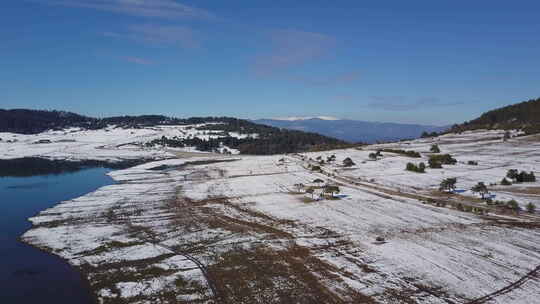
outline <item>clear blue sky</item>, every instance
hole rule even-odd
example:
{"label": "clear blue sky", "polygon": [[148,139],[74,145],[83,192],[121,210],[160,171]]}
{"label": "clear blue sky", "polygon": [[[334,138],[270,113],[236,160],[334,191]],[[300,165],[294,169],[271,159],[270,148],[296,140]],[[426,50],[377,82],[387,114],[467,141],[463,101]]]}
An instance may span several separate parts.
{"label": "clear blue sky", "polygon": [[0,108],[27,108],[67,110],[95,116],[126,114],[163,114],[182,117],[198,115],[224,115],[248,118],[325,115],[373,121],[415,122],[440,125],[468,120],[489,109],[540,96],[540,1],[432,1],[318,1],[277,1],[73,0],[4,0],[0,6]]}

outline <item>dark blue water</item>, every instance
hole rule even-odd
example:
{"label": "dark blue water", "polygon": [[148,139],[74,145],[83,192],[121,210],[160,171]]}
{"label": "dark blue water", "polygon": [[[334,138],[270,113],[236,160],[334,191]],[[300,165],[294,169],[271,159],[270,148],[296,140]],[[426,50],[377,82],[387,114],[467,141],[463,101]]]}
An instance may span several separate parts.
{"label": "dark blue water", "polygon": [[94,303],[85,281],[79,273],[64,261],[57,257],[20,242],[18,238],[31,227],[27,219],[40,211],[53,206],[61,201],[71,199],[85,194],[105,185],[112,184],[113,180],[105,175],[110,169],[94,168],[67,174],[16,178],[0,178],[0,303],[10,304],[15,303],[86,304]]}

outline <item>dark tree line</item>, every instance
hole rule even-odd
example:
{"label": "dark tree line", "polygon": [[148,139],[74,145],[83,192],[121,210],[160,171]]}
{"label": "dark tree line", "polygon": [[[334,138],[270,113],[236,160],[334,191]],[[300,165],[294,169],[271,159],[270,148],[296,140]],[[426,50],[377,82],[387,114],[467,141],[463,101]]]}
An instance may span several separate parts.
{"label": "dark tree line", "polygon": [[41,175],[47,175],[51,174],[56,175],[65,173],[74,172],[85,169],[98,167],[114,169],[119,169],[128,168],[148,161],[143,159],[125,160],[117,162],[113,162],[94,160],[84,160],[78,161],[49,159],[34,157],[26,157],[28,158],[23,158],[4,160],[0,158],[0,177],[21,177]]}
{"label": "dark tree line", "polygon": [[483,113],[480,117],[462,124],[453,126],[450,132],[457,132],[469,130],[485,128],[489,129],[493,128],[504,129],[523,129],[527,134],[531,134],[540,132],[540,98],[538,98],[507,106]]}
{"label": "dark tree line", "polygon": [[[152,141],[149,145],[159,144],[174,147],[182,147],[191,146],[203,151],[213,151],[222,144],[231,148],[237,149],[244,154],[257,154],[262,155],[301,152],[317,150],[324,150],[351,146],[340,140],[314,133],[283,129],[254,123],[250,121],[227,117],[195,117],[184,119],[170,117],[159,115],[122,116],[103,118],[93,118],[68,112],[54,111],[28,110],[22,109],[18,110],[0,110],[0,132],[9,132],[27,134],[33,134],[53,129],[62,129],[70,127],[79,127],[87,129],[100,129],[112,125],[125,128],[134,128],[159,125],[180,125],[210,123],[217,123],[198,127],[199,130],[223,131],[218,139],[203,140],[199,138],[180,139],[176,138],[163,138]],[[256,138],[247,137],[241,139],[228,135],[228,132],[235,132],[243,134],[257,134]]]}
{"label": "dark tree line", "polygon": [[[222,145],[239,150],[241,154],[265,155],[302,152],[333,149],[343,147],[348,147],[351,145],[340,140],[314,133],[283,129],[254,123],[250,121],[227,117],[196,117],[183,120],[183,122],[189,124],[216,123],[203,126],[196,128],[199,130],[222,131],[220,137],[207,140],[196,138],[178,139],[180,138],[163,138],[149,143],[149,145],[159,144],[174,147],[196,147],[197,150],[204,151],[213,151]],[[256,137],[237,138],[229,135],[230,132],[235,132],[243,134],[257,134]]]}
{"label": "dark tree line", "polygon": [[183,139],[179,138],[172,138],[162,137],[146,144],[149,146],[159,145],[171,147],[194,147],[198,150],[211,152],[223,145],[235,149],[239,150],[241,154],[265,155],[302,152],[332,149],[351,146],[339,140],[312,133],[307,133],[298,131],[282,130],[278,130],[271,133],[262,134],[257,137],[238,138],[230,136],[215,138],[204,140],[196,137]]}
{"label": "dark tree line", "polygon": [[25,134],[36,134],[47,130],[54,129],[64,128],[72,126],[89,126],[95,119],[69,112],[55,111],[25,110],[27,109],[5,110],[0,109],[0,131]]}
{"label": "dark tree line", "polygon": [[437,154],[435,155],[430,155],[428,162],[430,168],[442,168],[442,164],[449,165],[455,165],[458,161],[449,154]]}
{"label": "dark tree line", "polygon": [[[419,158],[421,157],[420,153],[412,150],[393,149],[382,149],[383,152],[395,153],[414,158]],[[378,151],[378,156],[380,155],[380,151]]]}
{"label": "dark tree line", "polygon": [[506,177],[510,178],[513,181],[518,183],[527,182],[535,182],[536,180],[535,174],[532,171],[528,173],[524,171],[519,172],[517,169],[509,169],[507,173]]}
{"label": "dark tree line", "polygon": [[25,109],[20,109],[6,110],[0,109],[0,132],[8,132],[24,134],[35,134],[50,130],[55,130],[73,127],[80,127],[86,129],[99,129],[107,127],[109,125],[115,125],[121,127],[137,127],[157,125],[164,125],[185,124],[185,120],[158,115],[124,116],[101,118],[95,118],[81,115],[74,113],[62,111],[31,110]]}

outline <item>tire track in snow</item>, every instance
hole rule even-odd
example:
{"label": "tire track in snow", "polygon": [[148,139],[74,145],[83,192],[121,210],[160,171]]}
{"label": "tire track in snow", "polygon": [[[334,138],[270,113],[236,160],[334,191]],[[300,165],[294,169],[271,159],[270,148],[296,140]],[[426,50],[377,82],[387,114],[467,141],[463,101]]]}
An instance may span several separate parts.
{"label": "tire track in snow", "polygon": [[486,302],[494,299],[499,296],[510,292],[518,288],[519,288],[529,280],[538,278],[538,274],[540,271],[540,265],[534,269],[518,280],[494,292],[484,296],[468,302],[463,304],[477,304],[486,303]]}

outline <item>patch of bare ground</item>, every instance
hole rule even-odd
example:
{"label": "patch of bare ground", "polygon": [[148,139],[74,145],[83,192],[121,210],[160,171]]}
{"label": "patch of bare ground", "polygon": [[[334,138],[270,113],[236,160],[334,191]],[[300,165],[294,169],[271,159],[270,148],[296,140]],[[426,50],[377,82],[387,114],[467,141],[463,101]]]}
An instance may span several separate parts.
{"label": "patch of bare ground", "polygon": [[263,234],[267,235],[267,238],[282,238],[291,239],[294,237],[289,233],[275,228],[270,226],[259,223],[246,220],[239,219],[224,215],[215,215],[206,219],[206,221],[210,228],[221,228],[235,233],[246,234],[254,233]]}
{"label": "patch of bare ground", "polygon": [[[210,228],[221,228],[235,233],[248,234],[253,233],[266,234],[270,238],[280,238],[289,239],[293,236],[281,228],[282,225],[289,229],[295,227],[295,222],[290,220],[277,219],[260,212],[251,209],[245,205],[233,203],[226,198],[213,198],[195,202],[195,204],[201,204],[199,210],[204,216],[203,221]],[[239,216],[235,217],[231,215],[221,214],[217,209],[210,207],[213,205],[221,205],[236,212]]]}
{"label": "patch of bare ground", "polygon": [[503,192],[507,192],[519,194],[530,195],[540,195],[540,187],[526,187],[522,188],[506,187],[498,187],[493,189],[494,190]]}
{"label": "patch of bare ground", "polygon": [[266,214],[249,208],[248,205],[251,203],[245,204],[236,204],[232,202],[226,198],[219,199],[215,199],[211,201],[214,204],[220,204],[232,209],[236,210],[238,212],[243,213],[253,218],[261,220],[275,224],[278,224],[294,226],[295,222],[291,220],[278,219],[270,216]]}
{"label": "patch of bare ground", "polygon": [[490,136],[488,137],[477,138],[465,139],[457,139],[459,138],[453,139],[443,139],[438,142],[437,143],[441,145],[457,144],[476,143],[480,142],[502,140],[502,136]]}
{"label": "patch of bare ground", "polygon": [[[375,303],[374,299],[355,291],[340,283],[339,269],[313,256],[308,248],[292,244],[283,249],[277,249],[262,245],[246,248],[235,246],[215,258],[217,262],[209,267],[209,272],[218,284],[223,303],[340,303]],[[330,290],[327,285],[343,285],[341,289]]]}
{"label": "patch of bare ground", "polygon": [[505,219],[489,218],[488,220],[490,225],[496,226],[500,226],[508,228],[517,228],[536,229],[540,229],[540,221],[527,221],[511,220]]}
{"label": "patch of bare ground", "polygon": [[316,202],[317,200],[313,198],[305,196],[300,196],[296,199],[298,199],[298,201],[303,203],[308,204]]}
{"label": "patch of bare ground", "polygon": [[446,200],[444,199],[435,199],[431,198],[426,201],[423,201],[423,203],[432,205],[438,207],[447,208],[451,208],[460,212],[473,213],[483,217],[489,214],[493,214],[513,217],[516,220],[523,220],[528,221],[531,215],[520,211],[511,209],[504,205],[489,205],[484,201],[476,203],[477,202],[472,202],[472,203],[462,196],[457,195],[457,199]]}
{"label": "patch of bare ground", "polygon": [[[106,288],[110,290],[110,296],[102,299],[100,303],[107,304],[126,304],[150,299],[155,303],[184,303],[178,300],[178,291],[172,286],[165,288],[157,294],[152,294],[151,296],[139,295],[132,297],[122,297],[121,293],[117,286],[117,283],[124,282],[139,282],[157,279],[174,274],[177,270],[166,270],[160,267],[154,265],[174,255],[175,254],[166,254],[158,257],[134,261],[127,261],[101,264],[97,266],[92,266],[88,264],[84,264],[79,267],[83,273],[87,273],[91,287],[96,290],[100,290]],[[200,288],[191,290],[191,294],[199,294],[201,299],[207,297],[205,288],[200,285]]]}
{"label": "patch of bare ground", "polygon": [[467,203],[484,204],[485,206],[485,201],[480,199],[480,198],[471,197],[467,197],[457,194],[453,193],[443,192],[435,190],[431,190],[433,191],[428,191],[427,193],[431,198],[443,200],[448,201],[455,201]]}
{"label": "patch of bare ground", "polygon": [[508,215],[518,215],[518,214],[506,208],[486,204],[486,201],[479,198],[468,197],[457,194],[444,192],[434,190],[427,192],[429,196],[426,200],[422,201],[440,207],[446,207],[453,208],[459,211],[466,212],[472,212],[480,215],[484,215],[490,213],[494,213]]}
{"label": "patch of bare ground", "polygon": [[540,134],[533,134],[535,135],[531,135],[522,137],[515,137],[513,140],[529,142],[540,142]]}
{"label": "patch of bare ground", "polygon": [[[249,208],[250,204],[224,197],[217,197],[196,201],[183,197],[180,190],[175,200],[171,200],[167,206],[174,215],[170,229],[184,230],[186,226],[192,228],[187,231],[205,231],[199,239],[186,239],[184,243],[174,248],[187,250],[195,255],[206,255],[208,273],[208,277],[216,287],[219,303],[376,303],[373,299],[354,290],[343,281],[343,277],[358,279],[351,273],[330,264],[316,257],[318,252],[335,251],[338,256],[351,249],[351,243],[334,232],[321,230],[316,227],[300,227],[293,221],[276,218]],[[303,235],[311,235],[317,238],[326,236],[328,241],[323,245],[310,249],[296,245],[293,240],[297,229],[304,231]],[[239,240],[243,237],[255,238],[242,246],[223,243],[227,238]],[[208,231],[220,231],[225,232],[217,237]],[[262,245],[269,240],[272,245]]]}

